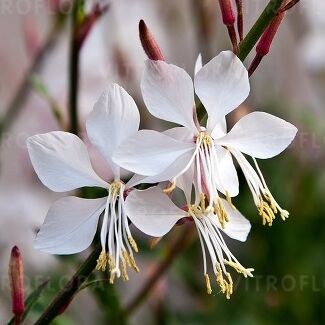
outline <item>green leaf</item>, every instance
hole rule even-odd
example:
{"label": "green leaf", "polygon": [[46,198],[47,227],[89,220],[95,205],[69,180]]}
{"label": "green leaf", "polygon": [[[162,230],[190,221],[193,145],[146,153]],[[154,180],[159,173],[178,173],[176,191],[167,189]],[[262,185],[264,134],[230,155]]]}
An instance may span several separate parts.
{"label": "green leaf", "polygon": [[[22,315],[21,321],[24,321],[26,317],[35,303],[37,302],[41,295],[44,289],[46,289],[47,286],[49,282],[49,280],[46,280],[29,295],[25,301],[25,310],[23,314]],[[8,323],[7,325],[14,325],[15,321],[15,320],[14,316]]]}

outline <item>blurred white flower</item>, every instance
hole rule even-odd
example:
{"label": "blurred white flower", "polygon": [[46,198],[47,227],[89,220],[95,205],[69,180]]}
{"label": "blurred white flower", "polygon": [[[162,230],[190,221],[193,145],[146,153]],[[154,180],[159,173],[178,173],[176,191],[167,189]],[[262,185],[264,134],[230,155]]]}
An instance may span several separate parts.
{"label": "blurred white flower", "polygon": [[57,131],[33,136],[26,140],[31,161],[36,172],[42,183],[50,189],[57,192],[64,192],[87,186],[104,188],[109,193],[107,197],[96,199],[84,199],[72,196],[67,197],[57,200],[50,209],[35,241],[35,247],[44,252],[55,254],[71,254],[80,252],[89,247],[95,235],[100,215],[104,212],[103,222],[101,228],[101,239],[102,251],[98,260],[97,269],[105,270],[107,265],[111,274],[110,282],[113,283],[115,276],[120,277],[121,273],[124,280],[129,279],[126,270],[127,265],[138,271],[133,255],[132,249],[137,252],[137,246],[131,235],[126,214],[124,208],[124,199],[125,191],[130,188],[131,183],[124,184],[120,179],[120,167],[111,161],[112,153],[119,144],[138,130],[140,119],[136,104],[123,88],[114,84],[101,95],[89,117],[86,124],[87,132],[90,140],[102,154],[113,171],[114,179],[110,184],[99,177],[93,169],[85,145],[76,135],[67,132]]}

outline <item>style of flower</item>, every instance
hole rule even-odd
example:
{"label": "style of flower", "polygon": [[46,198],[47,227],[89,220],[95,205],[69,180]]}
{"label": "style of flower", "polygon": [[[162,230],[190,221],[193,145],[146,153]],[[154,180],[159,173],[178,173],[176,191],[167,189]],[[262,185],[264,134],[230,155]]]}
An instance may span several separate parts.
{"label": "style of flower", "polygon": [[131,182],[124,184],[120,178],[121,167],[111,160],[113,152],[120,143],[137,132],[140,119],[138,110],[135,103],[125,90],[116,84],[112,84],[99,98],[86,123],[87,134],[91,142],[99,151],[105,159],[113,172],[114,179],[109,183],[99,177],[93,169],[85,144],[75,135],[67,132],[57,131],[31,136],[27,141],[28,150],[32,164],[41,182],[50,189],[56,192],[64,192],[83,187],[99,187],[105,189],[109,193],[106,197],[95,199],[85,199],[72,196],[65,197],[55,202],[48,212],[44,222],[39,231],[35,243],[35,247],[50,254],[73,254],[84,250],[89,247],[96,233],[100,215],[104,212],[101,227],[100,236],[102,251],[97,261],[97,269],[105,271],[108,266],[110,273],[110,282],[113,283],[116,276],[128,281],[127,266],[138,272],[139,270],[135,262],[133,251],[138,252],[137,245],[130,232],[127,215],[125,211],[125,193],[132,186]]}
{"label": "style of flower", "polygon": [[[208,114],[207,127],[200,126],[195,111],[193,83],[189,75],[182,69],[166,62],[147,60],[142,80],[141,87],[144,101],[151,114],[161,119],[183,125],[168,130],[163,133],[149,130],[141,130],[129,140],[121,144],[113,156],[113,160],[121,166],[135,173],[146,176],[142,182],[151,183],[169,180],[173,183],[165,192],[170,192],[177,186],[181,188],[194,185],[197,197],[204,197],[208,201],[207,210],[217,214],[222,225],[228,220],[228,214],[220,194],[224,195],[231,206],[231,198],[239,193],[239,185],[237,173],[232,156],[235,157],[243,171],[253,195],[255,203],[264,223],[272,224],[275,214],[278,210],[285,219],[289,213],[282,209],[272,196],[257,165],[255,158],[270,158],[282,152],[294,139],[297,129],[291,124],[270,114],[262,112],[254,112],[246,115],[227,133],[225,116],[241,104],[248,96],[250,88],[247,70],[239,59],[229,50],[221,53],[201,68],[197,63],[194,81],[195,91]],[[253,157],[257,172],[248,162],[243,153]]]}
{"label": "style of flower", "polygon": [[250,222],[245,218],[225,200],[221,199],[222,204],[228,216],[228,222],[224,225],[221,224],[217,216],[210,210],[206,209],[206,203],[204,198],[192,205],[188,200],[186,211],[178,208],[160,188],[156,186],[143,191],[134,190],[128,195],[125,206],[127,214],[134,225],[146,234],[156,237],[160,237],[168,233],[177,222],[183,218],[190,218],[194,221],[198,234],[201,245],[203,257],[203,268],[208,294],[212,294],[212,288],[207,269],[207,257],[206,250],[208,251],[216,281],[222,291],[228,300],[233,292],[233,283],[231,275],[227,270],[227,266],[229,266],[246,277],[248,276],[252,277],[252,268],[244,268],[229,250],[221,234],[221,230],[231,238],[244,242],[246,239],[251,227]]}

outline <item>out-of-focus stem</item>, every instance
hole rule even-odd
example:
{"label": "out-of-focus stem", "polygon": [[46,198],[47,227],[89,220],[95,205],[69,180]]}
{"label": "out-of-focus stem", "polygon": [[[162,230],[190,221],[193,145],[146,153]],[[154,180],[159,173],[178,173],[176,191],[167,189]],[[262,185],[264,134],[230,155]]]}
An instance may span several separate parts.
{"label": "out-of-focus stem", "polygon": [[33,62],[26,73],[25,76],[11,102],[6,110],[5,115],[0,123],[0,135],[4,132],[9,129],[17,115],[19,114],[28,95],[32,85],[31,79],[32,75],[40,71],[48,55],[55,46],[59,37],[60,33],[63,29],[66,16],[57,17],[50,32],[48,37],[45,42],[38,51]]}
{"label": "out-of-focus stem", "polygon": [[290,9],[296,5],[301,0],[293,0],[291,1],[282,7],[280,8],[280,12],[284,12]]}
{"label": "out-of-focus stem", "polygon": [[183,231],[179,237],[173,245],[169,249],[167,254],[165,258],[156,268],[152,274],[134,298],[126,307],[124,313],[127,316],[131,315],[141,304],[154,288],[158,281],[167,270],[179,254],[188,244],[192,241],[195,228],[191,225],[184,225]]}
{"label": "out-of-focus stem", "polygon": [[231,0],[219,0],[219,3],[223,21],[224,25],[227,27],[229,36],[232,44],[234,54],[238,54],[239,49],[238,48],[238,46],[236,32],[234,24],[235,22],[235,18],[232,6],[232,4]]}
{"label": "out-of-focus stem", "polygon": [[243,40],[243,0],[236,0],[237,12],[237,26],[240,42],[244,41]]}
{"label": "out-of-focus stem", "polygon": [[78,119],[78,103],[79,69],[79,54],[81,46],[79,40],[78,33],[80,25],[78,19],[79,7],[81,2],[80,0],[76,0],[73,6],[72,12],[71,23],[71,34],[70,47],[69,70],[69,103],[70,127],[70,133],[78,134],[79,130]]}
{"label": "out-of-focus stem", "polygon": [[34,325],[44,325],[48,324],[52,321],[65,310],[72,300],[75,294],[84,283],[95,268],[97,263],[97,259],[101,251],[101,246],[99,242],[91,254],[69,281],[53,300]]}
{"label": "out-of-focus stem", "polygon": [[243,61],[245,60],[258,41],[261,36],[273,19],[277,14],[279,9],[284,1],[282,0],[270,0],[268,4],[256,22],[241,43],[238,57]]}

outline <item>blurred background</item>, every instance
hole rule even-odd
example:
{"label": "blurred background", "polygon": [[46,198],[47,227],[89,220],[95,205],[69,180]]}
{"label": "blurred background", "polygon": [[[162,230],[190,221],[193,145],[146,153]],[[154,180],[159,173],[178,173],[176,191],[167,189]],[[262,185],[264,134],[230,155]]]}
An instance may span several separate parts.
{"label": "blurred background", "polygon": [[[247,102],[230,115],[230,124],[251,110],[260,110],[275,114],[297,126],[299,131],[294,143],[282,155],[259,163],[269,187],[280,204],[290,212],[290,218],[284,222],[278,217],[271,228],[262,225],[245,181],[241,174],[241,192],[235,203],[252,224],[252,230],[245,244],[227,240],[229,247],[244,266],[255,268],[255,277],[250,279],[234,276],[235,291],[230,301],[216,291],[212,296],[207,295],[202,274],[202,257],[198,239],[194,240],[174,262],[145,301],[131,312],[129,324],[325,324],[325,168],[325,55],[325,4],[323,0],[303,0],[288,13],[273,44],[271,51],[251,78],[251,92]],[[0,323],[5,325],[11,316],[8,265],[11,247],[18,244],[24,259],[27,294],[48,277],[51,281],[43,296],[33,308],[26,324],[32,324],[89,252],[69,257],[50,256],[33,249],[33,239],[50,206],[60,195],[50,192],[37,180],[28,158],[25,141],[29,135],[65,128],[68,124],[68,65],[70,32],[67,20],[71,8],[60,1],[42,0],[0,0],[0,268],[1,289],[0,296]],[[196,58],[201,52],[205,63],[230,45],[226,29],[222,23],[217,0],[120,0],[112,1],[108,11],[92,28],[81,50],[80,66],[79,113],[81,127],[99,95],[109,82],[118,82],[135,98],[142,116],[142,127],[163,130],[169,125],[150,116],[143,104],[139,84],[145,58],[138,36],[138,22],[143,18],[158,41],[167,61],[185,68],[192,76]],[[119,324],[118,320],[112,321],[114,311],[129,304],[143,286],[153,269],[163,258],[183,227],[176,227],[152,252],[149,248],[149,238],[135,232],[141,251],[137,259],[141,272],[137,274],[130,273],[130,282],[117,281],[114,287],[105,283],[86,289],[79,293],[67,311],[52,324]],[[244,1],[244,28],[246,33],[268,2],[264,0]],[[94,151],[91,159],[99,173],[105,177],[108,173]],[[254,53],[244,62],[248,68]],[[57,23],[58,11],[63,22]],[[91,7],[93,2],[87,0],[87,6]],[[61,118],[59,125],[55,114]]]}

